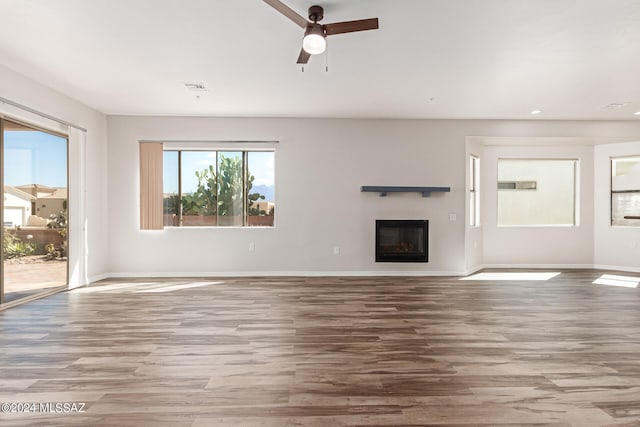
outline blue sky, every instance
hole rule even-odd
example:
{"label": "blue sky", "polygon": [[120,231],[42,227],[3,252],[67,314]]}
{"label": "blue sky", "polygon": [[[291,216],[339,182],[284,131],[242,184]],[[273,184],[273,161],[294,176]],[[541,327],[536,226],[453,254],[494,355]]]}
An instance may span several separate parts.
{"label": "blue sky", "polygon": [[39,131],[13,131],[7,130],[4,134],[4,184],[14,186],[32,184],[39,184],[54,187],[67,187],[67,139]]}
{"label": "blue sky", "polygon": [[[216,159],[216,151],[183,151],[182,154],[182,192],[187,193],[193,192],[197,187],[197,179],[194,171],[200,171],[206,169],[211,165],[215,165]],[[274,182],[274,152],[249,152],[248,167],[251,174],[255,176],[254,186],[262,185],[273,186]],[[165,151],[163,172],[164,188],[164,193],[177,193],[178,189],[178,156],[176,151]],[[241,152],[224,152],[225,157],[241,156]]]}

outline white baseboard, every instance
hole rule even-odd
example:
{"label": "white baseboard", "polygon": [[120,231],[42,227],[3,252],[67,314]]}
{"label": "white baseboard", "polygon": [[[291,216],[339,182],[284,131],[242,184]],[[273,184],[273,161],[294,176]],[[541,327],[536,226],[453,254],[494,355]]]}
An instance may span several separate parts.
{"label": "white baseboard", "polygon": [[87,282],[86,284],[80,286],[85,286],[88,284],[113,277],[113,275],[108,273],[105,273],[101,274],[88,277]]}
{"label": "white baseboard", "polygon": [[489,269],[594,269],[594,265],[590,264],[485,264],[482,268]]}
{"label": "white baseboard", "polygon": [[479,265],[471,268],[467,270],[466,271],[464,275],[464,276],[468,276],[473,274],[485,268],[487,268],[483,265]]}
{"label": "white baseboard", "polygon": [[155,277],[159,278],[206,277],[312,277],[337,277],[341,276],[348,277],[414,277],[441,276],[464,276],[465,272],[447,271],[243,271],[241,272],[123,272],[107,274],[105,278],[151,278]]}
{"label": "white baseboard", "polygon": [[610,270],[627,272],[640,273],[640,267],[618,266],[602,265],[598,264],[593,266],[593,268],[601,270]]}

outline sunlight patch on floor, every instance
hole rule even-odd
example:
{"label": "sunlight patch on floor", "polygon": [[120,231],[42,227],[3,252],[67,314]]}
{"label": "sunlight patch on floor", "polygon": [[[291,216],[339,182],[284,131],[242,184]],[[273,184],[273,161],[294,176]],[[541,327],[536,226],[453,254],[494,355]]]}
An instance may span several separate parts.
{"label": "sunlight patch on floor", "polygon": [[148,282],[138,282],[116,283],[84,287],[73,290],[72,292],[81,293],[121,292],[126,293],[159,293],[177,291],[185,289],[195,288],[224,283],[220,281],[210,281],[181,283],[177,284],[174,282],[170,283],[161,281],[150,281]]}
{"label": "sunlight patch on floor", "polygon": [[640,278],[636,277],[624,276],[616,275],[604,274],[592,283],[594,284],[612,286],[624,287],[633,288],[637,288],[640,282]]}
{"label": "sunlight patch on floor", "polygon": [[176,285],[164,286],[158,288],[139,290],[134,293],[154,293],[169,292],[186,289],[201,287],[224,283],[222,282],[195,282],[191,283],[181,284]]}
{"label": "sunlight patch on floor", "polygon": [[120,283],[101,285],[90,285],[86,287],[77,288],[73,290],[73,292],[80,293],[94,293],[114,291],[125,291],[130,289],[142,286],[147,286],[157,284],[157,282],[138,282],[136,283]]}
{"label": "sunlight patch on floor", "polygon": [[559,275],[561,272],[482,272],[484,273],[479,273],[466,277],[460,279],[460,280],[481,281],[544,281],[549,280]]}

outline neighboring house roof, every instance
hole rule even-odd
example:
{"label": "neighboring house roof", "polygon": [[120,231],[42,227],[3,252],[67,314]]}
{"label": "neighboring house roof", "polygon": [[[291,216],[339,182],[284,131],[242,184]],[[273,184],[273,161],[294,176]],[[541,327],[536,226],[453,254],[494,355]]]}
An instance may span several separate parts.
{"label": "neighboring house roof", "polygon": [[26,185],[15,186],[17,189],[35,196],[40,199],[67,199],[68,195],[67,188],[52,187],[40,184],[30,184]]}
{"label": "neighboring house roof", "polygon": [[7,193],[11,194],[16,197],[23,199],[30,202],[36,200],[36,197],[30,194],[15,187],[7,185],[5,185],[4,188],[4,192]]}
{"label": "neighboring house roof", "polygon": [[27,184],[25,185],[18,185],[14,187],[24,190],[22,191],[27,191],[35,189],[43,191],[52,190],[55,188],[46,185],[38,184]]}
{"label": "neighboring house roof", "polygon": [[68,193],[67,188],[55,188],[53,192],[53,193],[50,194],[45,196],[39,197],[39,199],[67,199],[68,197]]}

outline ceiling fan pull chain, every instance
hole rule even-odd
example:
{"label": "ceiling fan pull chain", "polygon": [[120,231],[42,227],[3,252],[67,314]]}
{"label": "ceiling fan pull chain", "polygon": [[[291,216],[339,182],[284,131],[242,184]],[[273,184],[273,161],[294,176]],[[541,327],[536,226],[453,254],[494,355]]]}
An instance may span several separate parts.
{"label": "ceiling fan pull chain", "polygon": [[328,44],[327,42],[325,53],[325,72],[328,73],[329,67],[328,68],[329,54]]}

